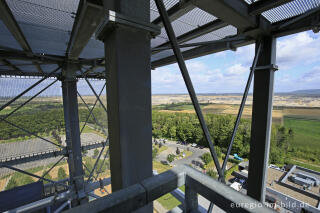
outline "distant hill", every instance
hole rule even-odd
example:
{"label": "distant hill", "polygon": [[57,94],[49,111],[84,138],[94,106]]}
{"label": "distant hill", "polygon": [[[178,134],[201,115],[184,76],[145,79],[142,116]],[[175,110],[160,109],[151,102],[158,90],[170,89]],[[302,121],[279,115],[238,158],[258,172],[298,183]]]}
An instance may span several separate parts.
{"label": "distant hill", "polygon": [[298,90],[290,92],[290,93],[294,94],[298,94],[311,95],[320,95],[320,89],[310,89],[308,90]]}

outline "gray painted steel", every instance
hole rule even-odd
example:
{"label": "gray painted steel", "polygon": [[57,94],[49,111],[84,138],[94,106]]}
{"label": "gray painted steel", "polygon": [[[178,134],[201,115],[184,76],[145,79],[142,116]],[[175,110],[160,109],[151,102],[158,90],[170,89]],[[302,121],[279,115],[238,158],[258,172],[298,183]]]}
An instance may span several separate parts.
{"label": "gray painted steel", "polygon": [[[33,212],[37,210],[40,210],[44,208],[55,204],[56,203],[60,203],[69,199],[76,199],[78,196],[74,190],[68,190],[68,191],[52,196],[27,204],[23,206],[17,207],[19,208],[9,210],[8,212],[16,213],[29,212]],[[100,187],[100,180],[96,182],[90,183],[85,185],[84,191],[85,193],[89,193]],[[108,178],[102,180],[104,186],[110,184],[110,178]]]}
{"label": "gray painted steel", "polygon": [[[261,69],[255,71],[254,76],[253,96],[252,117],[251,132],[249,165],[248,188],[247,194],[253,198],[263,202],[265,198],[265,183],[269,156],[270,138],[272,118],[272,104],[273,98],[274,76],[274,69],[267,69],[259,70]],[[261,53],[256,66],[265,66],[275,64],[276,58],[276,39],[270,36],[262,38],[262,48]]]}
{"label": "gray painted steel", "polygon": [[[84,186],[84,173],[82,163],[82,158],[80,136],[78,110],[77,87],[77,80],[75,77],[75,68],[71,66],[67,66],[64,70],[64,78],[62,81],[62,86],[63,100],[64,112],[66,135],[66,140],[68,156],[69,173],[70,177],[70,182],[77,192],[82,191]],[[81,199],[80,202],[85,202],[87,199]],[[73,206],[77,203],[73,202]]]}
{"label": "gray painted steel", "polygon": [[[147,178],[152,176],[152,138],[151,103],[151,83],[150,60],[150,38],[149,33],[143,30],[136,30],[130,27],[126,27],[121,25],[113,30],[106,33],[102,36],[104,40],[106,60],[107,79],[108,121],[110,160],[112,188],[113,192],[133,185]],[[120,1],[105,1],[105,9],[114,11],[124,16],[132,17],[141,22],[149,22],[150,16],[150,1],[122,0]],[[150,204],[138,212],[152,212],[152,205]]]}
{"label": "gray painted steel", "polygon": [[[259,213],[268,212],[273,212],[272,210],[266,207],[261,203],[241,193],[236,191],[228,186],[219,182],[204,174],[194,169],[187,166],[178,166],[173,169],[152,177],[146,179],[141,182],[121,190],[116,191],[109,195],[95,200],[87,204],[82,205],[66,211],[67,213],[102,212],[115,212],[128,213],[140,208],[145,205],[183,185],[186,185],[189,189],[193,191],[189,201],[193,202],[196,200],[194,196],[198,193],[228,212],[255,212]],[[192,207],[197,206],[194,202]],[[191,212],[185,209],[184,212]],[[197,212],[197,209],[192,209]]]}
{"label": "gray painted steel", "polygon": [[0,206],[0,211],[2,212],[24,205],[33,202],[42,198],[43,187],[43,183],[44,182],[41,181],[37,182],[18,187],[5,191],[0,192],[0,201],[1,199]]}

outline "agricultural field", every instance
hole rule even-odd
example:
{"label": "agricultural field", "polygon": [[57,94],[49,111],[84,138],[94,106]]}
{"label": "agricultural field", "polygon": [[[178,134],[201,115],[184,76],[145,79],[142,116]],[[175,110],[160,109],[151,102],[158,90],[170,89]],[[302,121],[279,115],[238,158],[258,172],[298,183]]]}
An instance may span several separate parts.
{"label": "agricultural field", "polygon": [[[315,170],[320,171],[320,98],[317,96],[313,97],[303,96],[279,96],[275,95],[274,107],[272,116],[273,120],[273,131],[278,130],[274,135],[274,140],[280,140],[277,132],[282,131],[282,127],[294,134],[289,136],[287,135],[283,136],[289,143],[279,150],[281,151],[286,150],[288,156],[284,158],[284,153],[274,153],[274,156],[281,155],[282,160],[277,159],[282,163],[278,163],[280,166],[283,162],[292,163]],[[201,108],[204,114],[227,115],[236,116],[239,109],[239,104],[241,100],[241,96],[232,95],[220,96],[209,96],[202,95],[198,96]],[[154,103],[159,103],[153,105],[153,110],[162,113],[194,114],[195,112],[191,103],[187,95],[175,95],[169,96],[161,95],[153,96]],[[242,118],[249,120],[251,119],[252,97],[249,96],[247,103],[244,109]]]}

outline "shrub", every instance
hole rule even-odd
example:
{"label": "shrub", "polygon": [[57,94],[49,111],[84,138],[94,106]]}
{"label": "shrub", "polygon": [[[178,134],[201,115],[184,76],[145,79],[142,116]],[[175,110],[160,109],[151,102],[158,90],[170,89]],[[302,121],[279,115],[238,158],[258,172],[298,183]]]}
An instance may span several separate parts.
{"label": "shrub", "polygon": [[216,179],[217,179],[217,172],[216,172],[213,170],[208,170],[207,172],[207,176],[208,175],[213,178]]}
{"label": "shrub", "polygon": [[170,153],[167,157],[168,162],[170,162],[170,163],[174,161],[175,157],[175,155],[171,154]]}
{"label": "shrub", "polygon": [[210,153],[206,152],[208,153],[203,154],[201,157],[201,158],[205,164],[206,165],[213,161],[213,160]]}
{"label": "shrub", "polygon": [[228,158],[228,161],[235,164],[240,164],[238,163],[242,162],[236,159],[230,158]]}

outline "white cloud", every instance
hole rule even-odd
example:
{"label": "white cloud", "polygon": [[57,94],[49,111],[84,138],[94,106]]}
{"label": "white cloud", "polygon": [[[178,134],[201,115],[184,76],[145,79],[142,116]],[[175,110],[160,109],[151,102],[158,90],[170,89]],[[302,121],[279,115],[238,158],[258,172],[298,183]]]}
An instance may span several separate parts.
{"label": "white cloud", "polygon": [[313,37],[307,32],[303,32],[298,34],[277,40],[277,63],[280,69],[288,69],[300,63],[307,64],[313,63],[320,58],[320,36]]}
{"label": "white cloud", "polygon": [[240,64],[235,64],[233,65],[226,70],[226,74],[224,75],[228,76],[232,75],[236,76],[241,75],[246,72],[248,71],[248,69]]}
{"label": "white cloud", "polygon": [[[240,64],[234,64],[223,71],[221,69],[215,68],[213,69],[207,66],[204,62],[194,60],[187,62],[187,67],[194,87],[197,93],[220,92],[233,92],[234,88],[240,89],[241,92],[244,86],[247,75],[243,73],[248,72],[249,69]],[[152,71],[152,83],[153,93],[186,93],[187,91],[182,77],[179,69],[177,65],[172,65],[166,67],[155,69],[157,70]],[[226,87],[226,85],[231,85],[233,86]]]}

